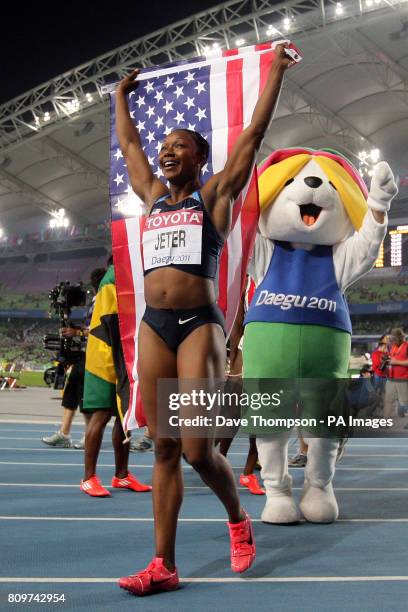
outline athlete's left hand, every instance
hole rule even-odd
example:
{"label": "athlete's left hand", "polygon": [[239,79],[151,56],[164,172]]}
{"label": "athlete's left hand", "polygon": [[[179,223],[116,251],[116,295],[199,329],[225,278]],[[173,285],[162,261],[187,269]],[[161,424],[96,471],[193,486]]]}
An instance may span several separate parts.
{"label": "athlete's left hand", "polygon": [[374,167],[374,171],[371,182],[367,203],[370,209],[382,213],[386,213],[389,211],[392,200],[398,192],[398,189],[391,169],[388,163],[384,161],[381,161]]}

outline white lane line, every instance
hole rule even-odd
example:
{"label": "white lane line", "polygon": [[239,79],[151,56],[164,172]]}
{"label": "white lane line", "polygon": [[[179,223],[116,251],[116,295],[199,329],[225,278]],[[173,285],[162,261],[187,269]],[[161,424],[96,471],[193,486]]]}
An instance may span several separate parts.
{"label": "white lane line", "polygon": [[[361,448],[388,448],[392,449],[397,448],[401,448],[408,449],[408,444],[393,444],[391,438],[389,444],[372,444],[370,438],[370,442],[363,444],[356,443],[351,440],[347,443],[346,450],[358,447]],[[24,432],[19,429],[1,429],[1,423],[5,422],[0,419],[0,429],[1,433],[5,433],[9,432],[16,433],[38,433],[40,437],[29,437],[31,438],[23,437],[17,437],[1,436],[0,439],[12,439],[16,440],[20,439],[33,440],[38,440],[45,433],[41,430],[32,430],[24,429]],[[84,433],[84,426],[78,423],[72,425],[81,428],[73,433],[80,435]],[[39,421],[38,424],[45,425],[49,424],[59,429],[59,424],[55,422],[45,422]],[[234,440],[233,447],[247,445],[248,443]],[[246,455],[247,453],[245,452],[231,452],[227,454]],[[133,437],[137,438],[143,432],[135,432]],[[406,440],[406,438],[393,438],[396,440]],[[10,423],[18,424],[18,421],[10,421]],[[35,424],[36,422],[27,421],[28,424]],[[108,427],[113,427],[109,422]]]}
{"label": "white lane line", "polygon": [[52,420],[28,420],[24,419],[24,421],[16,419],[6,419],[0,418],[0,425],[3,424],[15,424],[23,426],[28,425],[43,425],[43,426],[47,425],[54,426],[56,422],[56,417]]}
{"label": "white lane line", "polygon": [[[58,417],[54,417],[51,421],[49,418],[46,420],[36,420],[30,419],[26,420],[16,419],[10,419],[0,418],[0,424],[10,424],[19,425],[23,427],[27,425],[39,425],[43,426],[48,425],[54,427],[59,427]],[[82,422],[75,422],[71,425],[74,427],[84,427]],[[113,427],[113,424],[109,423],[106,425],[109,427]]]}
{"label": "white lane line", "polygon": [[41,439],[45,434],[43,432],[42,437],[40,433],[38,437],[22,437],[4,436],[0,436],[0,440],[21,440],[40,441]]}
{"label": "white lane line", "polygon": [[[348,446],[359,446],[363,447],[380,446],[388,447],[392,446],[393,448],[398,445],[393,444],[393,441],[408,441],[408,437],[398,437],[392,438],[385,437],[387,438],[363,438],[369,440],[365,443],[359,443],[354,440],[362,440],[362,438],[356,438],[348,440]],[[4,419],[0,417],[0,426],[3,424],[7,425],[11,424],[21,426],[14,431],[20,432],[20,428],[23,428],[27,425],[36,425],[40,426],[49,425],[53,427],[59,427],[60,423],[56,417],[52,420],[32,420]],[[234,439],[233,444],[241,446],[244,445],[248,445],[248,439],[244,439],[239,437]],[[388,440],[389,444],[372,444],[373,441],[378,439],[382,441]],[[72,427],[84,428],[83,423],[79,422],[73,422]],[[139,430],[134,430],[133,435],[137,437],[143,433],[143,428]],[[112,427],[113,425],[110,421],[106,427]],[[296,442],[296,436],[292,436],[291,440]],[[38,430],[24,430],[27,431],[31,431],[35,432]],[[401,446],[406,448],[408,444],[402,445]],[[3,430],[7,432],[11,430]]]}
{"label": "white lane line", "polygon": [[[408,454],[399,454],[389,453],[385,454],[381,453],[382,454],[372,453],[359,453],[349,452],[350,449],[347,447],[342,461],[349,458],[372,458],[376,457],[385,458],[389,457],[402,458],[407,458]],[[227,456],[234,455],[238,455],[247,456],[247,453],[233,452],[229,452]],[[2,449],[0,446],[0,452]],[[18,450],[20,449],[15,449]]]}
{"label": "white lane line", "polygon": [[[408,487],[367,487],[363,488],[351,487],[335,487],[336,492],[408,492]],[[67,488],[79,488],[79,484],[61,484],[39,483],[6,483],[0,482],[0,487],[22,487]],[[184,489],[197,490],[206,490],[210,492],[209,486],[184,486]],[[292,487],[292,490],[296,490],[301,491],[303,487]],[[237,487],[239,490],[244,491],[248,489],[245,487]],[[103,485],[108,489],[114,489],[114,487]]]}
{"label": "white lane line", "polygon": [[[24,452],[48,452],[52,451],[65,452],[69,452],[81,450],[85,449],[65,448],[55,447],[44,444],[44,447],[38,448],[16,447],[0,447],[0,451],[15,452],[15,451]],[[365,454],[349,453],[347,452],[343,458],[342,463],[347,459],[356,458],[408,458],[408,454]],[[238,456],[247,456],[247,453],[229,452],[228,457],[233,455]],[[114,453],[113,449],[101,449],[100,453]],[[140,454],[145,454],[148,456],[153,451],[145,451]]]}
{"label": "white lane line", "polygon": [[[192,578],[186,577],[181,577],[179,582],[186,583],[223,583],[227,584],[263,583],[302,583],[361,582],[403,582],[408,581],[408,576],[304,576],[288,577],[284,576],[268,577],[227,577],[223,578],[197,577]],[[93,577],[0,577],[0,583],[19,583],[60,584],[117,583],[120,578],[104,577],[97,578]]]}
{"label": "white lane line", "polygon": [[[38,435],[44,434],[44,428],[33,429],[19,428],[14,428],[12,429],[1,427],[1,421],[0,424],[0,431],[2,434],[9,433],[17,433],[22,434],[31,433],[40,434]],[[79,424],[75,426],[80,428],[78,429],[73,429],[75,425],[72,425],[71,430],[75,435],[79,435],[85,431],[84,426]],[[56,432],[60,427],[60,424],[54,422],[53,426]],[[51,427],[46,427],[47,431],[50,431]]]}
{"label": "white lane line", "polygon": [[[84,451],[84,449],[66,448],[55,447],[49,446],[44,444],[44,448],[32,448],[0,447],[0,451],[8,451],[8,452],[12,451],[35,452],[52,452],[52,451],[60,453],[61,452],[69,452],[74,454],[79,451]],[[113,448],[111,449],[101,449],[98,453],[114,453]],[[145,451],[143,453],[148,453],[151,451]]]}
{"label": "white lane line", "polygon": [[[83,463],[65,463],[43,462],[14,462],[0,461],[0,465],[13,465],[36,466],[74,467],[83,467]],[[399,467],[386,468],[380,467],[350,467],[340,466],[336,467],[336,471],[353,471],[357,472],[362,471],[374,471],[378,472],[383,471],[389,471],[393,472],[408,471],[408,467],[403,468]],[[129,468],[153,468],[153,464],[129,464]],[[115,467],[115,464],[100,464],[99,467]],[[231,466],[233,470],[242,470],[242,466]],[[189,465],[182,465],[182,469],[194,469]],[[289,466],[289,469],[299,471],[299,468],[293,468]]]}
{"label": "white lane line", "polygon": [[[0,465],[4,465],[41,466],[71,467],[77,467],[83,469],[84,465],[83,463],[69,463],[37,462],[0,462]],[[154,465],[138,464],[129,464],[129,468],[147,468],[152,469]],[[114,468],[116,464],[98,464],[99,468],[103,467]],[[182,465],[183,469],[193,469],[188,465]],[[241,469],[240,467],[235,469]]]}
{"label": "white lane line", "polygon": [[[69,521],[80,522],[78,521],[117,522],[154,522],[154,517],[63,517],[41,516],[15,516],[10,515],[6,516],[0,516],[0,521],[55,521],[59,522]],[[332,528],[339,523],[408,523],[408,518],[396,518],[392,519],[374,518],[354,518],[350,519],[339,519],[332,524]],[[178,521],[183,523],[221,523],[225,524],[227,518],[179,518]],[[252,522],[260,523],[262,519],[251,518]]]}

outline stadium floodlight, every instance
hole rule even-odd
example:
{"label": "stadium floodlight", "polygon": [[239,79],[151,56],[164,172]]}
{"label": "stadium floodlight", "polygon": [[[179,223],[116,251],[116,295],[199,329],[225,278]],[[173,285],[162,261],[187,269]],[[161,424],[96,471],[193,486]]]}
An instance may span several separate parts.
{"label": "stadium floodlight", "polygon": [[289,17],[285,17],[283,21],[283,27],[285,31],[289,31],[291,27],[291,21]]}
{"label": "stadium floodlight", "polygon": [[266,31],[266,35],[269,37],[270,36],[274,36],[278,34],[279,34],[279,32],[273,25],[269,25]]}
{"label": "stadium floodlight", "polygon": [[378,148],[374,148],[369,151],[363,150],[358,153],[359,165],[359,172],[362,177],[369,176],[369,177],[373,176],[374,170],[374,166],[379,160],[381,156],[381,152]]}
{"label": "stadium floodlight", "polygon": [[50,228],[54,228],[67,227],[69,226],[69,219],[66,217],[64,208],[61,208],[56,211],[52,213],[53,217],[50,221],[49,224]]}
{"label": "stadium floodlight", "polygon": [[44,114],[43,118],[44,122],[46,122],[50,121],[51,118],[49,110],[48,112],[47,110]]}
{"label": "stadium floodlight", "polygon": [[373,0],[366,0],[366,7],[371,8],[373,5]]}
{"label": "stadium floodlight", "polygon": [[336,5],[335,13],[338,17],[339,16],[343,15],[344,11],[344,8],[341,2],[337,2]]}
{"label": "stadium floodlight", "polygon": [[214,56],[219,54],[221,47],[221,46],[218,42],[214,42],[211,47],[208,45],[203,45],[203,50],[206,56],[209,57]]}
{"label": "stadium floodlight", "polygon": [[244,38],[240,38],[236,39],[235,43],[237,47],[244,45],[246,41],[245,40]]}
{"label": "stadium floodlight", "polygon": [[127,191],[127,195],[123,196],[124,197],[118,199],[115,206],[123,215],[128,216],[133,216],[137,215],[144,214],[144,204],[142,200],[134,192],[129,184]]}
{"label": "stadium floodlight", "polygon": [[93,97],[90,93],[86,93],[86,100],[89,104],[90,103],[93,101]]}
{"label": "stadium floodlight", "polygon": [[68,113],[72,113],[78,111],[80,108],[80,103],[78,99],[74,98],[75,99],[70,100],[67,102],[64,105]]}

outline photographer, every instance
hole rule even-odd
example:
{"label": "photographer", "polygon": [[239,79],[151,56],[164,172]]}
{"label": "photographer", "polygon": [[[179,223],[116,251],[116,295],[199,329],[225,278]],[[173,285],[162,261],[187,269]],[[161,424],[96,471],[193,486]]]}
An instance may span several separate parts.
{"label": "photographer", "polygon": [[380,394],[384,392],[387,375],[387,368],[389,359],[388,346],[389,340],[388,335],[382,335],[379,340],[378,345],[371,355],[373,375],[373,383],[376,391]]}
{"label": "photographer", "polygon": [[405,415],[408,411],[408,343],[405,339],[405,335],[402,329],[396,328],[391,331],[391,340],[392,344],[389,353],[387,379],[385,390],[385,399],[384,418],[394,417],[396,413],[394,405],[397,401],[399,406],[398,411],[398,415]]}
{"label": "photographer", "polygon": [[102,268],[97,268],[92,271],[90,278],[90,282],[94,295],[85,319],[84,325],[80,326],[75,326],[67,321],[67,326],[60,327],[60,336],[66,340],[73,340],[70,343],[71,358],[73,361],[64,388],[62,400],[63,414],[62,422],[60,430],[51,435],[42,438],[42,442],[50,446],[66,448],[84,448],[84,436],[78,443],[73,444],[71,438],[71,429],[76,409],[79,407],[84,417],[85,427],[89,420],[89,415],[82,410],[85,369],[85,356],[86,342],[89,332],[89,325],[92,314],[95,295],[97,291],[101,280],[106,270]]}
{"label": "photographer", "polygon": [[358,379],[352,380],[351,394],[350,398],[352,411],[353,416],[357,418],[369,418],[374,416],[377,412],[381,403],[381,398],[379,393],[375,388],[373,376],[373,371],[369,364],[365,364],[360,370]]}

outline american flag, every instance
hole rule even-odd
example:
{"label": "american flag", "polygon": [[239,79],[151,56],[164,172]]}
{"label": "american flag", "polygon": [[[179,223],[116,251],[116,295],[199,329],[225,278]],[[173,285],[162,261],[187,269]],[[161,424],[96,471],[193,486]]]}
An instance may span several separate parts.
{"label": "american flag", "polygon": [[[177,128],[186,128],[200,132],[210,144],[210,157],[202,172],[203,182],[224,167],[228,154],[241,132],[250,122],[255,104],[265,84],[274,56],[276,42],[226,51],[210,58],[203,57],[143,70],[138,77],[139,87],[129,94],[129,110],[141,137],[143,148],[154,173],[161,179],[163,175],[158,164],[158,153],[165,136]],[[141,235],[143,220],[143,204],[131,188],[125,162],[118,143],[115,128],[115,94],[111,93],[110,195],[112,216],[112,238],[122,343],[131,387],[130,405],[124,420],[124,430],[128,431],[144,424],[137,382],[137,339],[139,323],[144,313],[143,276],[141,253]],[[259,213],[256,170],[234,205],[231,232],[222,252],[219,272],[218,303],[224,313],[228,334],[234,322],[245,281],[246,268],[252,247]]]}

